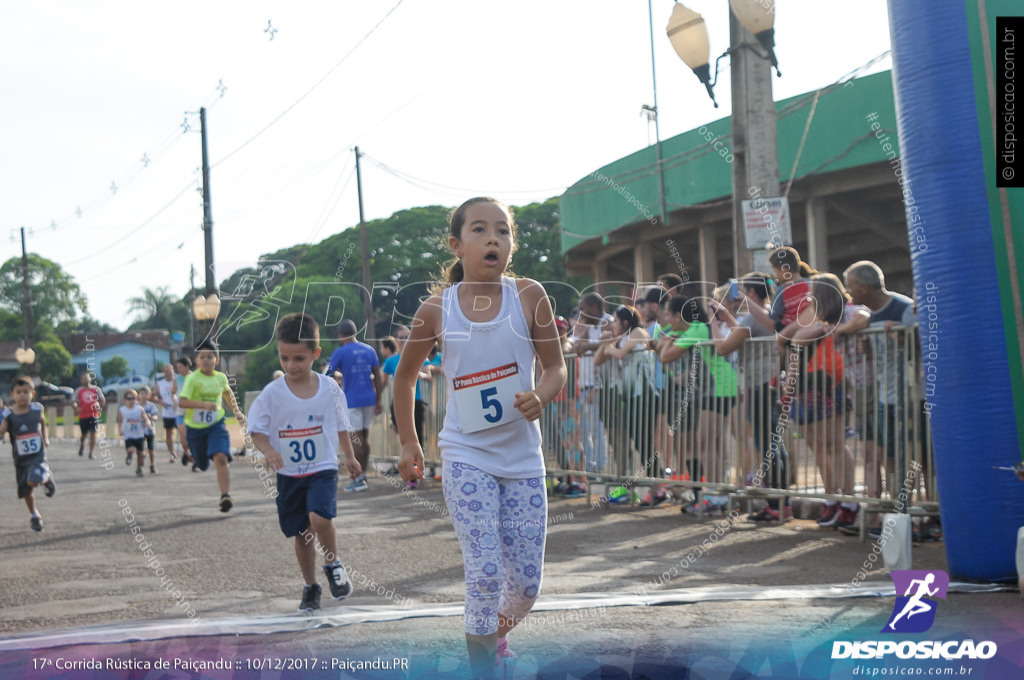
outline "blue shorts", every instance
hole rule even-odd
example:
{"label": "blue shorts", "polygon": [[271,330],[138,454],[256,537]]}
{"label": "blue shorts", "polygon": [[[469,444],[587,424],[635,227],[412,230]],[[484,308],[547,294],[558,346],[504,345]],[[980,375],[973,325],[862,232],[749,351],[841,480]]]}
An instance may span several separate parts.
{"label": "blue shorts", "polygon": [[277,489],[279,493],[276,499],[280,528],[286,537],[292,537],[304,533],[310,524],[309,514],[313,512],[327,519],[333,519],[336,515],[336,507],[338,476],[337,470],[326,470],[310,475],[295,477],[277,474]]}
{"label": "blue shorts", "polygon": [[183,415],[177,415],[175,419],[176,421],[176,425],[180,426],[184,425],[185,419],[185,415],[181,414]]}
{"label": "blue shorts", "polygon": [[221,453],[226,455],[228,463],[232,461],[232,456],[230,452],[230,438],[222,419],[208,428],[198,428],[186,427],[187,440],[197,468],[203,471],[208,469],[210,460],[214,454]]}
{"label": "blue shorts", "polygon": [[33,486],[41,484],[49,472],[49,468],[44,452],[15,458],[17,489],[18,498],[22,499],[32,493]]}

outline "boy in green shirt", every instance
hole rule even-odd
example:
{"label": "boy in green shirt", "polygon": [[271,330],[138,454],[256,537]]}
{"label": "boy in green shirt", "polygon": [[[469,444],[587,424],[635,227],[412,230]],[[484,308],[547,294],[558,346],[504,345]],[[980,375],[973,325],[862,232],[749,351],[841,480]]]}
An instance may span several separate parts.
{"label": "boy in green shirt", "polygon": [[229,494],[231,453],[230,438],[224,423],[225,410],[222,404],[222,398],[227,401],[234,413],[239,412],[225,373],[215,370],[219,360],[219,350],[213,341],[205,340],[197,346],[195,359],[198,370],[189,374],[179,395],[179,405],[186,409],[185,422],[188,444],[194,458],[195,469],[207,471],[211,459],[215,465],[220,493],[220,512],[228,512],[232,507],[232,500]]}

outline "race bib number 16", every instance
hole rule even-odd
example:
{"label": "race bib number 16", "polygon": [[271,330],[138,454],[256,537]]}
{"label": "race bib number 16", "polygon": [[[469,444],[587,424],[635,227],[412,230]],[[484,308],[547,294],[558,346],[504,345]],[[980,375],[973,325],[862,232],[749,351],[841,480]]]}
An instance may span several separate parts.
{"label": "race bib number 16", "polygon": [[515,395],[521,388],[518,365],[514,362],[503,366],[457,377],[453,381],[455,399],[463,432],[470,433],[502,425],[521,415],[514,407]]}

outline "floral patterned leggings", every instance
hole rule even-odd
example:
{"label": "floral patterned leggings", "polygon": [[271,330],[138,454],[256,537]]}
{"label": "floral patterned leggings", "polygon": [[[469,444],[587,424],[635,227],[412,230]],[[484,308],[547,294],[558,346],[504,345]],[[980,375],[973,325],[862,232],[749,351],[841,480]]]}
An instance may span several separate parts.
{"label": "floral patterned leggings", "polygon": [[466,584],[465,633],[472,635],[489,635],[497,632],[499,614],[519,619],[528,614],[537,598],[541,584],[546,533],[547,507],[546,491],[543,477],[524,479],[498,478],[467,464],[444,461],[442,475],[444,496],[463,554]]}

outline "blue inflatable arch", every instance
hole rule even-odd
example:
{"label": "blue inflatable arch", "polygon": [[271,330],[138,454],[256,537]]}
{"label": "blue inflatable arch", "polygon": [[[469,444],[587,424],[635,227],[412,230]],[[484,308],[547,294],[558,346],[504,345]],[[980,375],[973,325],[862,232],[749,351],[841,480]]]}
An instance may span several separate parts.
{"label": "blue inflatable arch", "polygon": [[[1015,554],[1017,529],[1024,524],[1024,485],[1012,474],[992,467],[1013,465],[1021,459],[1021,414],[1024,410],[1020,285],[1024,255],[1024,189],[1001,189],[996,186],[997,113],[1001,95],[996,86],[1004,58],[996,17],[1022,14],[1020,3],[1009,0],[888,0],[893,53],[893,77],[913,269],[918,298],[925,370],[935,387],[930,406],[935,465],[950,576],[958,579],[991,581],[1016,580]],[[1017,105],[1017,136],[1024,140],[1024,20],[1016,38],[1020,96]],[[1024,141],[1017,142],[1018,171],[1024,178]]]}

